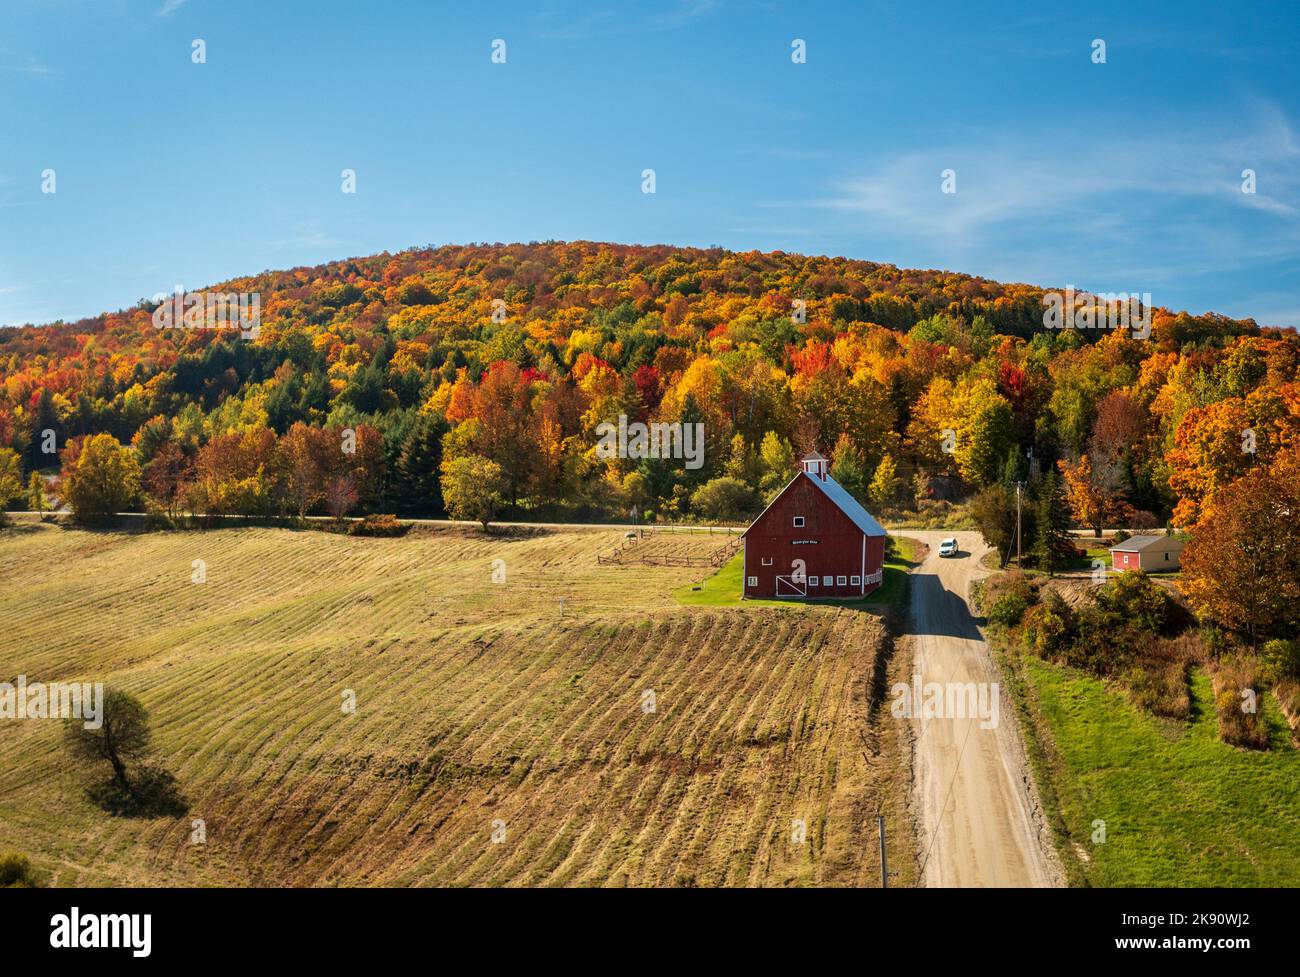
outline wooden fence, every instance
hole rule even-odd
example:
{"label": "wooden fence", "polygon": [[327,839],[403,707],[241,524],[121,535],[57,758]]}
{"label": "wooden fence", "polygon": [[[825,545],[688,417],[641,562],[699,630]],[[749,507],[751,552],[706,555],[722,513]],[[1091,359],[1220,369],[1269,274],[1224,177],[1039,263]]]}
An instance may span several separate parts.
{"label": "wooden fence", "polygon": [[[719,567],[733,556],[743,544],[741,527],[646,526],[636,530],[636,536],[625,540],[608,556],[597,555],[597,565],[635,565],[675,567]],[[658,535],[670,535],[677,533],[703,534],[725,536],[725,542],[708,555],[670,553],[656,553],[644,554],[639,552],[644,546],[644,541]]]}

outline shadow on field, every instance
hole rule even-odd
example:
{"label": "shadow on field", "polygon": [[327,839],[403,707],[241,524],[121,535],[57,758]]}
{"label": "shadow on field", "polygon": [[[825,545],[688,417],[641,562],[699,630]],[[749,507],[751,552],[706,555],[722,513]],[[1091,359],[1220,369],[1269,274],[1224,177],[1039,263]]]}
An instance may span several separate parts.
{"label": "shadow on field", "polygon": [[114,816],[147,818],[166,817],[178,817],[188,812],[188,802],[181,792],[174,776],[164,769],[154,766],[145,766],[138,771],[128,789],[112,777],[86,787],[86,797],[99,808]]}
{"label": "shadow on field", "polygon": [[29,535],[40,531],[40,525],[29,521],[20,522],[12,520],[5,525],[0,526],[0,530],[11,535]]}

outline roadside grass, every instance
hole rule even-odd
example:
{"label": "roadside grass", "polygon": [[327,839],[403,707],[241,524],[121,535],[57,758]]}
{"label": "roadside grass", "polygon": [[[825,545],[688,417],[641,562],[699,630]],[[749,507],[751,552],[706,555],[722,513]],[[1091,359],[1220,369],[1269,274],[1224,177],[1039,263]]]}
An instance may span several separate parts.
{"label": "roadside grass", "polygon": [[[33,681],[102,681],[135,694],[150,712],[157,759],[175,774],[191,806],[187,818],[114,818],[91,805],[65,759],[59,721],[5,722],[0,739],[0,849],[21,851],[54,885],[845,886],[879,886],[873,812],[883,806],[900,887],[916,880],[907,814],[906,747],[896,723],[872,717],[867,687],[889,642],[878,617],[823,609],[734,611],[676,607],[669,594],[698,575],[698,569],[596,565],[622,534],[609,530],[487,533],[463,527],[419,527],[400,540],[257,527],[144,535],[32,526],[29,531],[0,530],[0,677],[25,674]],[[206,820],[207,844],[190,844],[190,817]],[[791,844],[793,821],[806,823],[806,843]],[[356,693],[355,713],[340,709],[344,689]],[[191,582],[197,559],[206,562],[206,582]],[[864,756],[864,736],[880,744],[880,756]],[[504,842],[490,839],[499,819]]]}
{"label": "roadside grass", "polygon": [[861,600],[811,599],[788,600],[742,599],[743,551],[697,584],[690,584],[674,589],[673,595],[677,602],[686,606],[725,607],[775,607],[796,608],[812,605],[848,607],[880,607],[891,606],[905,601],[907,577],[915,563],[917,541],[908,537],[891,536],[887,538],[881,586]]}
{"label": "roadside grass", "polygon": [[[1191,680],[1192,718],[1187,722],[1152,717],[1101,681],[1076,670],[1003,651],[1002,660],[1011,664],[1032,739],[1029,745],[1045,805],[1073,884],[1107,887],[1152,886],[1296,886],[1300,881],[1300,752],[1292,747],[1286,723],[1272,697],[1260,697],[1261,707],[1273,738],[1270,751],[1249,751],[1230,746],[1220,741],[1210,679],[1202,669],[1193,669]],[[1099,820],[1105,823],[1105,843],[1092,841]]]}

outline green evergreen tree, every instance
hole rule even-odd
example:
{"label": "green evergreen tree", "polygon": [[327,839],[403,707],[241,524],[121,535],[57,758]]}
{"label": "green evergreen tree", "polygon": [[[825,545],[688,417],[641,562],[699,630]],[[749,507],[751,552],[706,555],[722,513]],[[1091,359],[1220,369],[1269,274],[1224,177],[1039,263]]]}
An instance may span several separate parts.
{"label": "green evergreen tree", "polygon": [[1040,484],[1037,505],[1036,531],[1032,552],[1039,569],[1047,571],[1050,576],[1067,564],[1071,543],[1069,531],[1071,520],[1069,506],[1061,479],[1054,467],[1045,472]]}
{"label": "green evergreen tree", "polygon": [[441,441],[447,427],[441,419],[429,414],[420,414],[413,424],[402,444],[394,468],[391,489],[392,497],[398,513],[408,515],[428,514],[440,510],[443,504],[440,481]]}
{"label": "green evergreen tree", "polygon": [[1017,445],[1013,445],[1008,452],[1004,466],[1001,484],[1012,492],[1017,482],[1025,480],[1027,475],[1027,465]]}

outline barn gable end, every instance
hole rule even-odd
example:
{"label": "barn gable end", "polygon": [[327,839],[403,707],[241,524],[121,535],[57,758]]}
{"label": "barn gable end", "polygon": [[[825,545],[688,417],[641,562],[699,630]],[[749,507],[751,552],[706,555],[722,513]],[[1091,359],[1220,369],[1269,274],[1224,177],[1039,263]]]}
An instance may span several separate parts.
{"label": "barn gable end", "polygon": [[825,459],[815,454],[804,459],[802,469],[745,531],[743,595],[747,597],[784,598],[850,598],[862,596],[879,586],[883,561],[885,530],[852,496],[829,476]]}

